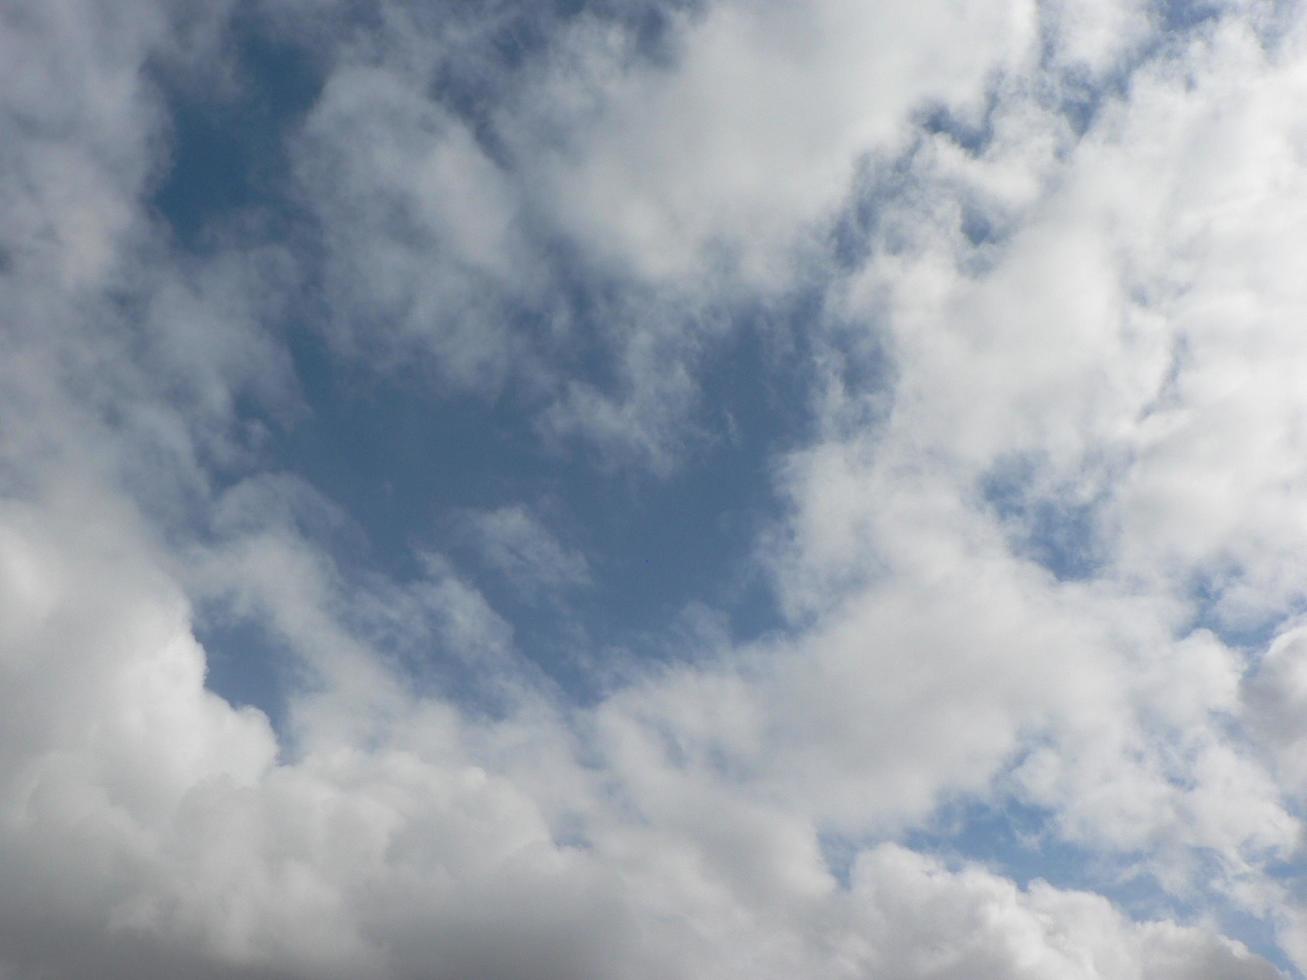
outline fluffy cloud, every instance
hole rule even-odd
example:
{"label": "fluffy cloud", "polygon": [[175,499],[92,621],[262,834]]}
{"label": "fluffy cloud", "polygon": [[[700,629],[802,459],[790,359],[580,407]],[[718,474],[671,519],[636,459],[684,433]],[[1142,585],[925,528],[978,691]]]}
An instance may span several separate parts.
{"label": "fluffy cloud", "polygon": [[[169,160],[165,85],[224,79],[235,29],[222,10],[183,30],[189,5],[60,3],[3,12],[0,294],[0,976],[540,977],[1269,978],[1283,974],[1221,931],[1230,910],[1266,923],[1284,963],[1307,968],[1305,911],[1281,872],[1300,861],[1303,749],[1301,345],[1293,327],[1305,304],[1293,248],[1303,214],[1303,26],[1250,4],[1171,28],[1138,6],[948,6],[823,2],[806,11],[725,1],[667,13],[653,42],[623,5],[520,22],[502,5],[484,22],[381,8],[375,23],[333,19],[343,41],[315,38],[287,7],[277,29],[318,50],[325,83],[288,139],[293,204],[308,229],[279,241],[258,220],[223,228],[202,250],[181,251],[149,199]],[[747,308],[774,310],[797,290],[822,294],[802,325],[808,443],[768,449],[785,505],[752,555],[770,573],[780,626],[755,640],[690,650],[581,702],[531,659],[530,638],[451,557],[423,551],[404,573],[339,542],[366,534],[277,440],[307,414],[289,330],[326,330],[334,357],[360,385],[419,360],[438,395],[508,404],[566,466],[577,433],[601,453],[590,479],[624,458],[666,476],[700,431],[704,373]],[[1167,899],[1131,919],[1086,874],[1055,884],[911,849],[901,842],[956,801],[1040,813],[1042,837],[1146,879],[1192,914],[1177,922]],[[601,586],[599,568],[526,507],[486,505],[451,517],[519,598]],[[292,688],[284,726],[208,690],[199,609],[244,625],[285,653]],[[499,61],[487,54],[503,25],[544,34]],[[474,112],[458,94],[454,71],[495,72]],[[288,310],[311,298],[324,322],[286,324]]]}
{"label": "fluffy cloud", "polygon": [[[302,733],[297,757],[276,761],[267,722],[254,710],[235,711],[202,687],[203,654],[190,636],[183,603],[123,532],[132,523],[121,514],[93,540],[80,533],[89,510],[79,501],[78,518],[9,507],[4,516],[7,610],[3,852],[6,874],[5,953],[16,969],[74,977],[166,974],[277,976],[788,976],[796,971],[948,978],[983,963],[992,976],[1274,976],[1274,971],[1233,944],[1196,929],[1127,923],[1103,898],[1037,885],[1026,891],[979,869],[953,870],[894,846],[861,855],[844,890],[827,873],[810,824],[738,798],[721,783],[665,783],[644,803],[646,820],[634,821],[553,746],[568,739],[548,714],[526,708],[481,732],[455,708],[427,698],[395,715],[371,749],[310,728]],[[583,844],[558,843],[564,810],[580,808]],[[569,787],[553,797],[517,766]],[[635,781],[648,769],[628,762],[612,770]],[[53,923],[76,934],[72,943],[49,931]]]}
{"label": "fluffy cloud", "polygon": [[[675,282],[737,274],[755,288],[770,289],[792,277],[792,251],[843,200],[861,155],[889,152],[903,141],[909,114],[932,102],[975,108],[988,74],[1024,57],[1035,25],[1034,10],[1027,4],[985,4],[961,11],[940,5],[847,3],[836,0],[798,11],[773,4],[721,3],[687,19],[674,40],[673,64],[636,64],[619,41],[585,31],[557,56],[567,71],[556,69],[540,105],[544,119],[571,135],[544,169],[560,211],[558,221],[601,257],[648,277]],[[585,109],[581,128],[557,114]]]}

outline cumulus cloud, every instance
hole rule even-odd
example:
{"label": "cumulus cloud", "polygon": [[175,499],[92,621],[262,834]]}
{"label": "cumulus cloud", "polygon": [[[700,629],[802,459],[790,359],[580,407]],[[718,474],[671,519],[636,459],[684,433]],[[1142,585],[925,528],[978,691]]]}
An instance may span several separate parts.
{"label": "cumulus cloud", "polygon": [[[556,978],[1270,978],[1307,970],[1307,912],[1285,872],[1301,863],[1304,744],[1302,342],[1303,285],[1294,261],[1305,199],[1302,21],[1251,3],[1188,19],[1141,6],[820,4],[601,5],[576,15],[380,8],[372,20],[332,9],[333,37],[314,33],[300,8],[216,10],[195,22],[189,4],[64,2],[0,11],[0,109],[8,139],[0,155],[0,976],[49,977]],[[799,310],[802,433],[761,451],[782,504],[747,556],[767,571],[772,626],[735,639],[727,612],[708,610],[713,642],[663,624],[691,649],[583,697],[552,676],[532,645],[546,595],[611,599],[598,562],[534,509],[482,500],[444,512],[475,551],[376,553],[354,498],[308,463],[296,427],[312,425],[317,369],[366,385],[416,384],[433,417],[465,401],[543,445],[548,481],[504,464],[498,501],[598,497],[627,466],[669,478],[703,441],[708,372],[732,336],[789,303]],[[286,125],[286,198],[253,206],[291,219],[226,223],[200,250],[180,246],[152,194],[173,158],[166,86],[238,75],[241,29],[310,49],[323,76],[309,109]],[[1038,837],[1085,857],[1081,871],[1050,859],[1042,872],[933,854],[913,836],[955,802],[1039,816]],[[227,701],[207,685],[202,621],[219,617],[270,638],[291,679],[285,720]],[[1127,910],[1087,868],[1098,859],[1152,890]],[[515,591],[528,615],[497,607],[477,568]],[[327,367],[305,367],[304,345],[328,336]],[[852,370],[874,349],[884,370]]]}

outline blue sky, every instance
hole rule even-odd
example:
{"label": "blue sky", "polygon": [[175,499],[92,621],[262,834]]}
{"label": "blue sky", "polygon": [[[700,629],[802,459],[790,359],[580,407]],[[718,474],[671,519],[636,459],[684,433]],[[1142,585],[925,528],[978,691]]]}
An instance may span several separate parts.
{"label": "blue sky", "polygon": [[0,978],[787,978],[1264,980],[1307,975],[1302,836],[1307,783],[1307,438],[1299,242],[1307,225],[1307,24],[1294,6],[1260,2],[811,0],[452,2],[21,0],[0,17],[0,589]]}

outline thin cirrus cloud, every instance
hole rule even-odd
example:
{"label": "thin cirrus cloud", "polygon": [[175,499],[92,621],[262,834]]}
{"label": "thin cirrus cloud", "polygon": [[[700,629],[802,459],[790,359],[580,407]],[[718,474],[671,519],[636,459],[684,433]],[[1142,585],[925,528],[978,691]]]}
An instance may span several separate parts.
{"label": "thin cirrus cloud", "polygon": [[504,577],[521,593],[528,596],[540,590],[577,588],[589,583],[591,575],[585,555],[564,545],[524,506],[516,505],[470,514],[465,518],[469,533],[486,564]]}
{"label": "thin cirrus cloud", "polygon": [[67,0],[0,11],[0,454],[0,977],[577,977],[1274,978],[1307,972],[1302,872],[1304,645],[1304,286],[1295,262],[1307,198],[1307,36],[1300,12],[1272,4],[853,4],[704,3],[271,5],[97,4]]}

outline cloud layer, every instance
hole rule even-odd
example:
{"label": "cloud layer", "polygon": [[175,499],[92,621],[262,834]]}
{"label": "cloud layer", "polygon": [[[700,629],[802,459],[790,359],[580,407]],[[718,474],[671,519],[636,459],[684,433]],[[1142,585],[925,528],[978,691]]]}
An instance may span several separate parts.
{"label": "cloud layer", "polygon": [[0,431],[0,977],[499,978],[1271,978],[1307,972],[1302,840],[1307,753],[1305,342],[1306,285],[1296,266],[1307,212],[1307,24],[1283,5],[856,3],[556,4],[217,4],[60,0],[0,12]]}

